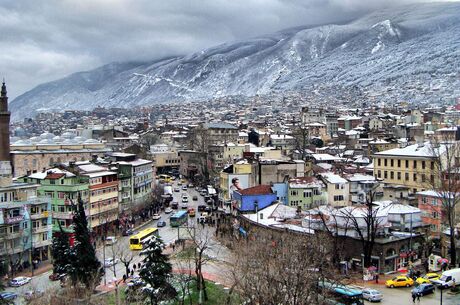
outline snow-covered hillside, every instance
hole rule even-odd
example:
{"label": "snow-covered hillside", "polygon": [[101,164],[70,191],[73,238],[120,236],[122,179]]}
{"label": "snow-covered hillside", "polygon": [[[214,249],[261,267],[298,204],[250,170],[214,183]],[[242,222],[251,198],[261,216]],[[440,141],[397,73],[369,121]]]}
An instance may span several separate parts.
{"label": "snow-covered hillside", "polygon": [[[90,109],[96,106],[109,106],[124,107],[174,101],[207,99],[227,95],[251,95],[278,92],[307,90],[313,86],[362,87],[365,91],[377,88],[386,92],[401,92],[390,89],[413,83],[418,85],[425,82],[448,85],[459,80],[460,62],[460,3],[434,3],[403,6],[397,9],[378,11],[345,24],[334,24],[315,27],[299,27],[245,41],[223,44],[194,54],[147,63],[113,63],[91,71],[76,73],[60,80],[40,85],[12,101],[11,108],[15,118],[30,116],[31,112],[41,109]],[[424,98],[422,93],[403,96],[408,99]]]}

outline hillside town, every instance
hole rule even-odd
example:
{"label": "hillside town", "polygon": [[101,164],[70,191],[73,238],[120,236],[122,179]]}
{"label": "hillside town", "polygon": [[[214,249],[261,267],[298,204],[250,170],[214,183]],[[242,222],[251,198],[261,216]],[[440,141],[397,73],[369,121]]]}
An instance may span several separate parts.
{"label": "hillside town", "polygon": [[[173,256],[181,242],[193,244],[194,240],[178,229],[165,230],[182,214],[179,229],[198,225],[212,230],[216,246],[206,248],[207,255],[228,263],[244,252],[232,244],[248,238],[255,246],[263,237],[282,248],[284,238],[313,240],[317,238],[327,239],[334,251],[325,255],[332,269],[350,284],[375,283],[372,291],[380,291],[375,300],[382,300],[382,304],[404,304],[394,302],[400,295],[387,296],[385,287],[411,286],[417,283],[432,283],[441,288],[455,288],[456,274],[447,279],[440,273],[460,266],[458,204],[460,197],[459,173],[460,103],[422,108],[405,103],[390,106],[370,104],[351,109],[341,105],[312,106],[296,98],[267,100],[257,97],[243,101],[226,98],[203,107],[188,102],[180,106],[168,104],[129,110],[97,108],[92,111],[43,112],[32,118],[10,124],[6,83],[2,84],[0,106],[0,217],[0,254],[7,281],[26,273],[29,281],[41,273],[54,275],[53,239],[65,237],[70,248],[76,244],[75,206],[82,201],[92,244],[98,255],[103,248],[104,267],[110,268],[119,261],[112,247],[113,265],[107,262],[107,245],[139,231],[139,225],[158,228],[169,255]],[[125,281],[134,275],[121,266],[117,274],[104,276],[103,289],[118,288],[117,279]],[[225,268],[216,263],[211,273],[224,282]],[[445,294],[445,304],[454,304],[455,297]],[[438,278],[424,281],[423,275],[434,273]],[[438,304],[432,298],[423,304]],[[244,287],[240,287],[240,296],[245,296]],[[142,260],[137,253],[134,262]],[[43,291],[50,287],[40,284]],[[257,251],[269,251],[261,246]]]}

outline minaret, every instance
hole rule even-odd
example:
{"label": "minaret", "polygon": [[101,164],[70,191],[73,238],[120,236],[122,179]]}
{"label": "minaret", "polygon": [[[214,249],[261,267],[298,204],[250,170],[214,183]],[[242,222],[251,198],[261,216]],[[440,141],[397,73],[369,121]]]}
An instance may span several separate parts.
{"label": "minaret", "polygon": [[3,79],[0,97],[0,187],[5,187],[11,185],[12,181],[12,171],[10,155],[10,113],[8,110],[8,100],[6,87],[5,82]]}

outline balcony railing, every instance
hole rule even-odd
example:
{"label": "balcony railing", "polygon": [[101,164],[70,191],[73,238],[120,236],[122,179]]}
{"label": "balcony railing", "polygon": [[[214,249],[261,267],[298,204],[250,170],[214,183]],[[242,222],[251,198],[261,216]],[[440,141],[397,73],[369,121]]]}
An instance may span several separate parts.
{"label": "balcony railing", "polygon": [[50,231],[52,231],[52,225],[47,225],[45,226],[41,226],[36,228],[32,228],[32,233],[42,233]]}
{"label": "balcony railing", "polygon": [[12,233],[8,232],[0,233],[0,237],[1,239],[5,239],[9,240],[18,238],[22,236],[24,232],[23,232],[22,228],[21,230]]}
{"label": "balcony railing", "polygon": [[52,213],[53,217],[53,218],[60,219],[72,219],[73,217],[73,213],[71,212],[54,212]]}
{"label": "balcony railing", "polygon": [[6,217],[4,221],[6,225],[7,224],[11,224],[20,222],[24,220],[24,215],[20,215],[18,216],[10,217]]}
{"label": "balcony railing", "polygon": [[30,214],[30,217],[32,220],[45,218],[49,217],[50,213],[49,211],[44,211],[40,213]]}

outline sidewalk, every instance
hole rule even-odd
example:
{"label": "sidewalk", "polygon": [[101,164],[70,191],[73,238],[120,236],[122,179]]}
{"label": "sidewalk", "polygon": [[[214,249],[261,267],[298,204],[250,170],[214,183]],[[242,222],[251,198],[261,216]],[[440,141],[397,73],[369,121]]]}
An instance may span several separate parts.
{"label": "sidewalk", "polygon": [[[42,262],[38,268],[34,270],[34,276],[37,276],[47,272],[53,269],[53,265],[49,262],[44,263]],[[21,272],[16,273],[15,276],[16,277],[21,276],[32,277],[32,272],[29,267],[28,269]]]}

